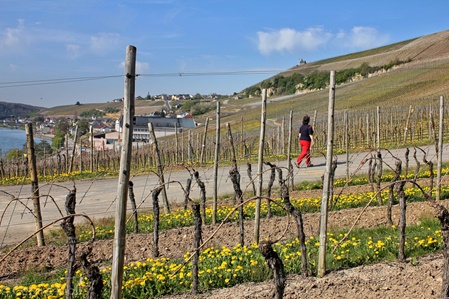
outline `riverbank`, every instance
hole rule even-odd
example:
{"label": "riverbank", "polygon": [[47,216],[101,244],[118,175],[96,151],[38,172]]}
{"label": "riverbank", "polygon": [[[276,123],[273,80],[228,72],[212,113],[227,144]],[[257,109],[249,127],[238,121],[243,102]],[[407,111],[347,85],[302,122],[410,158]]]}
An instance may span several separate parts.
{"label": "riverbank", "polygon": [[48,141],[52,141],[54,137],[54,135],[50,134],[44,134],[36,133],[34,137],[42,139]]}

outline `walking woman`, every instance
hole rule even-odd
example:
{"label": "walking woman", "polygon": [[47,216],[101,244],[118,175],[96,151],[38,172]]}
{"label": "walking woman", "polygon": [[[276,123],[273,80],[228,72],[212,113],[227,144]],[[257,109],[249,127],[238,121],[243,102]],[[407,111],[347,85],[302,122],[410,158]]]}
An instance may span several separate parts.
{"label": "walking woman", "polygon": [[310,154],[310,149],[313,147],[314,143],[313,133],[314,133],[313,129],[311,125],[309,125],[310,119],[311,118],[307,115],[306,114],[303,118],[303,123],[299,130],[299,142],[301,146],[301,153],[298,157],[296,161],[296,167],[298,167],[299,169],[301,163],[304,158],[306,158],[306,167],[310,167],[314,165],[312,163],[311,165]]}

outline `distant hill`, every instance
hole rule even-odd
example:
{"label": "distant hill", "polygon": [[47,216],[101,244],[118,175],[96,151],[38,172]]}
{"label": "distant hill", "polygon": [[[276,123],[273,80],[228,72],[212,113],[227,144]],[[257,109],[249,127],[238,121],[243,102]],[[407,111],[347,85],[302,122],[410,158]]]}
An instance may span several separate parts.
{"label": "distant hill", "polygon": [[44,108],[40,107],[23,104],[15,103],[4,102],[0,102],[0,120],[4,120],[4,119],[12,117],[12,116],[17,117],[25,117],[30,116],[33,112],[37,112]]}
{"label": "distant hill", "polygon": [[[364,64],[373,67],[380,67],[388,65],[396,61],[406,62],[386,70],[382,70],[368,76],[369,78],[378,77],[377,82],[369,80],[371,90],[381,90],[386,88],[385,82],[381,82],[381,78],[389,77],[388,81],[393,82],[392,86],[388,86],[389,94],[376,94],[375,99],[381,101],[385,99],[391,100],[392,93],[397,103],[405,99],[415,104],[417,99],[421,100],[436,97],[440,95],[446,95],[449,91],[448,79],[449,73],[449,29],[440,32],[393,44],[373,49],[312,62],[301,63],[285,71],[245,89],[242,94],[255,87],[268,88],[269,96],[279,96],[289,94],[283,89],[276,85],[279,77],[287,78],[293,75],[298,74],[305,76],[319,72],[327,73],[332,70],[340,74],[352,69],[360,68]],[[359,87],[358,99],[368,99],[371,95],[363,93],[368,89],[359,88],[369,81],[361,81]],[[297,87],[295,94],[308,92]],[[352,81],[360,81],[360,77],[355,76]]]}

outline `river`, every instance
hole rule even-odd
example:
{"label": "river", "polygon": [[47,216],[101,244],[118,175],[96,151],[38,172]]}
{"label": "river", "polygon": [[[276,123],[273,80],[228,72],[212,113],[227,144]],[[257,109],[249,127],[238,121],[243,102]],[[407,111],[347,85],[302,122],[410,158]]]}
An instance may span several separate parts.
{"label": "river", "polygon": [[[0,148],[2,156],[3,156],[10,150],[15,148],[19,149],[23,149],[24,144],[26,144],[26,135],[25,130],[19,129],[14,129],[10,128],[0,127]],[[34,138],[34,143],[38,143],[42,140],[39,138]]]}

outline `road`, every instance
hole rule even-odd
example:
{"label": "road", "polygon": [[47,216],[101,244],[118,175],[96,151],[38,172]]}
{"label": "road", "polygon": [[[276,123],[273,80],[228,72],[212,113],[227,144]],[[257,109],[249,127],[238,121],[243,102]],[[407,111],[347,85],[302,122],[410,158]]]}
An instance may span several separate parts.
{"label": "road", "polygon": [[[16,243],[33,233],[35,224],[32,213],[17,201],[11,202],[11,198],[18,198],[25,204],[32,209],[32,202],[29,198],[31,191],[30,185],[22,186],[1,186],[0,191],[0,211],[3,215],[0,226],[0,247]],[[115,215],[118,178],[84,181],[76,181],[77,197],[76,212],[85,214],[94,219],[102,218]],[[41,204],[42,216],[44,225],[62,217],[55,204],[65,213],[64,203],[68,190],[73,188],[73,182],[64,182],[51,185],[40,183],[40,196],[50,194],[52,197],[41,197]],[[151,192],[158,184],[158,177],[154,174],[131,177],[131,180],[134,184],[134,192],[137,203],[141,209],[151,209]],[[169,172],[165,173],[165,182],[180,182],[178,183],[170,183],[167,188],[167,197],[170,203],[182,203],[184,199],[184,194],[180,185],[186,186],[187,180],[190,176],[188,170]],[[350,155],[347,163],[345,155],[337,155],[337,161],[336,178],[345,177],[348,168],[350,173],[367,173],[368,166],[361,163],[371,154],[365,153]],[[325,158],[322,156],[311,159],[315,167],[305,168],[294,168],[294,182],[319,180],[325,171]],[[229,176],[230,166],[219,167],[218,176],[218,189],[219,195],[233,194],[233,186]],[[214,184],[213,179],[213,167],[197,169],[201,179],[205,183],[207,197],[212,197]],[[395,163],[393,155],[404,160],[405,154],[405,149],[397,149],[390,152],[382,151],[384,162],[394,168]],[[252,190],[247,172],[247,165],[240,165],[239,170],[241,177],[241,185],[242,189]],[[437,164],[434,145],[421,147],[427,154],[427,159]],[[200,199],[200,192],[197,184],[193,182],[190,198],[195,199]],[[449,161],[448,144],[443,147],[443,161]],[[269,172],[263,172],[263,187],[266,188],[269,180]],[[273,163],[280,167],[287,167],[287,161],[278,161]],[[413,149],[410,150],[410,166],[414,167]],[[416,155],[421,163],[423,153],[419,150]],[[252,164],[253,178],[257,170],[257,164]],[[269,170],[269,166],[264,165],[264,171]],[[128,200],[128,209],[132,208]],[[275,187],[278,185],[276,177]]]}

